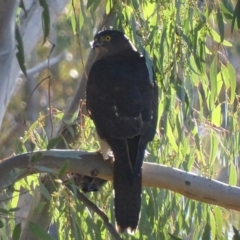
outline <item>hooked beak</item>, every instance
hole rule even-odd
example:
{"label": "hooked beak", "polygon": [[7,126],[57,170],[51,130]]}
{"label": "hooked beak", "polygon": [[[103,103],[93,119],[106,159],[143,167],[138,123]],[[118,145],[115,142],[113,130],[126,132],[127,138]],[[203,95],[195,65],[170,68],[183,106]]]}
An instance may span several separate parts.
{"label": "hooked beak", "polygon": [[93,48],[94,49],[103,45],[101,44],[103,43],[101,39],[97,39],[91,42],[92,49]]}

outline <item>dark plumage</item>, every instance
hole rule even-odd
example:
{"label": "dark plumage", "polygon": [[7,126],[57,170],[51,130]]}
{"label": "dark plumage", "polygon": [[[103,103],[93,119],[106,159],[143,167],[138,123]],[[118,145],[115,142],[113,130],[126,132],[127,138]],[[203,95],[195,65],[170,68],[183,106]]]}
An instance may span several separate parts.
{"label": "dark plumage", "polygon": [[93,46],[97,54],[97,59],[94,63],[90,71],[86,89],[87,99],[86,103],[89,114],[95,125],[98,134],[101,140],[102,153],[105,158],[110,146],[115,158],[114,165],[113,182],[115,193],[114,203],[115,207],[115,215],[119,231],[121,232],[128,229],[132,232],[137,228],[141,204],[142,180],[141,168],[147,143],[153,139],[156,129],[158,101],[158,93],[155,81],[150,80],[148,69],[144,57],[139,54],[128,39],[122,32],[115,30],[105,30],[97,34],[94,39]]}

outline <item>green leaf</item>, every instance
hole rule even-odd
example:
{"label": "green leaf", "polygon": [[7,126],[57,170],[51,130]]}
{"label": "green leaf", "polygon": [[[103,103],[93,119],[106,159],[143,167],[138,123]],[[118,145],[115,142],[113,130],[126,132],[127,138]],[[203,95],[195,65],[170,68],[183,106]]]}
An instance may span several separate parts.
{"label": "green leaf", "polygon": [[218,152],[218,138],[214,135],[216,134],[211,134],[210,138],[210,142],[211,148],[210,146],[209,162],[209,163],[211,167],[214,163]]}
{"label": "green leaf", "polygon": [[38,120],[36,120],[29,128],[27,132],[22,140],[23,144],[24,143],[29,139],[30,134],[32,134],[32,130],[33,131],[37,128],[39,123],[38,124]]}
{"label": "green leaf", "polygon": [[78,110],[76,111],[75,111],[73,115],[72,115],[70,119],[69,118],[65,118],[61,120],[68,125],[70,125],[74,123],[77,123],[79,118],[78,119],[79,114],[79,110]]}
{"label": "green leaf", "polygon": [[18,223],[15,227],[13,231],[12,240],[19,240],[20,239],[21,231],[21,223]]}
{"label": "green leaf", "polygon": [[211,240],[211,227],[209,223],[207,222],[205,225],[204,231],[202,235],[202,239],[205,240]]}
{"label": "green leaf", "polygon": [[92,10],[95,12],[97,8],[101,2],[101,0],[95,0],[93,5],[92,6]]}
{"label": "green leaf", "polygon": [[40,133],[37,131],[33,131],[34,136],[38,147],[42,149],[46,149],[47,148],[48,140],[46,133],[44,129],[43,128],[40,136]]}
{"label": "green leaf", "polygon": [[221,69],[222,68],[220,73],[223,81],[227,89],[230,87],[229,74],[228,69],[223,65],[221,65]]}
{"label": "green leaf", "polygon": [[234,163],[230,163],[230,167],[229,180],[229,185],[236,186],[237,182],[237,174],[236,167],[232,164]]}
{"label": "green leaf", "polygon": [[189,61],[189,68],[191,69],[192,73],[191,74],[197,75],[197,77],[202,74],[199,73],[202,71],[198,72],[198,65],[197,67],[196,62],[194,56],[192,56],[194,55],[190,56]]}
{"label": "green leaf", "polygon": [[46,199],[50,201],[52,196],[51,195],[48,190],[42,182],[40,182],[39,187],[40,185],[40,190],[42,194]]}
{"label": "green leaf", "polygon": [[17,42],[16,47],[17,45],[17,50],[18,50],[16,54],[17,59],[21,70],[26,77],[27,77],[25,62],[24,51],[24,46],[22,40],[22,38],[18,27],[16,24],[15,33],[15,37]]}
{"label": "green leaf", "polygon": [[41,201],[34,210],[34,213],[38,214],[42,214],[40,213],[42,212],[44,207],[46,206],[47,202],[48,201]]}
{"label": "green leaf", "polygon": [[59,143],[62,139],[62,137],[61,136],[54,138],[50,139],[47,145],[47,150],[54,149]]}
{"label": "green leaf", "polygon": [[236,79],[235,70],[233,66],[228,62],[227,66],[229,77],[231,89],[231,93],[230,102],[232,105],[235,99],[236,84],[237,80]]}
{"label": "green leaf", "polygon": [[220,127],[222,122],[221,106],[221,104],[218,105],[218,106],[214,108],[211,115],[212,115],[211,118],[211,123],[217,126],[218,127]]}
{"label": "green leaf", "polygon": [[216,232],[216,224],[214,215],[213,215],[212,211],[209,211],[210,218],[211,232],[211,239],[217,239],[215,238]]}
{"label": "green leaf", "polygon": [[88,8],[92,7],[90,6],[93,5],[95,0],[88,0],[87,3],[87,8]]}
{"label": "green leaf", "polygon": [[47,0],[39,0],[39,3],[42,8],[43,8],[42,15],[43,31],[44,29],[44,36],[42,46],[46,41],[47,37],[49,36],[50,30],[50,17],[48,5],[46,1]]}
{"label": "green leaf", "polygon": [[36,153],[32,153],[29,160],[30,163],[35,163],[41,160],[41,159],[43,155],[43,154],[39,152],[34,152]]}
{"label": "green leaf", "polygon": [[68,127],[66,127],[69,132],[74,139],[75,133],[73,127],[69,125],[66,126]]}
{"label": "green leaf", "polygon": [[76,33],[76,20],[74,14],[75,13],[72,13],[70,18],[72,27],[72,30],[75,36]]}
{"label": "green leaf", "polygon": [[4,208],[0,208],[0,213],[6,214],[10,213],[8,212],[10,211]]}
{"label": "green leaf", "polygon": [[79,30],[81,30],[84,25],[84,20],[85,20],[83,15],[81,11],[79,14],[78,22],[79,24]]}
{"label": "green leaf", "polygon": [[55,170],[52,169],[47,167],[35,165],[34,168],[43,173],[47,173],[54,174],[56,173]]}
{"label": "green leaf", "polygon": [[220,35],[220,40],[221,38],[220,42],[221,44],[224,40],[224,26],[223,15],[219,8],[217,10],[217,19],[218,27]]}
{"label": "green leaf", "polygon": [[169,234],[171,237],[171,239],[176,240],[182,240],[182,238],[177,237],[170,233]]}
{"label": "green leaf", "polygon": [[237,21],[237,28],[240,29],[240,0],[238,0],[236,5],[235,8],[233,15],[231,30],[232,34],[233,33],[233,29],[235,24],[236,19]]}
{"label": "green leaf", "polygon": [[61,178],[65,175],[66,175],[67,171],[69,167],[69,163],[67,160],[66,163],[65,161],[63,165],[62,165],[60,170],[59,171],[58,177]]}
{"label": "green leaf", "polygon": [[112,2],[111,1],[107,1],[106,8],[106,14],[109,14],[112,9]]}
{"label": "green leaf", "polygon": [[168,120],[167,122],[167,126],[166,133],[170,143],[173,148],[176,152],[178,151],[178,147],[176,143],[174,134],[173,133],[172,128]]}
{"label": "green leaf", "polygon": [[36,223],[32,222],[29,222],[28,224],[29,228],[33,234],[37,237],[38,237],[39,240],[57,240],[51,236],[51,235],[47,233],[47,230],[46,230]]}
{"label": "green leaf", "polygon": [[210,74],[211,90],[211,103],[213,106],[217,97],[217,61],[216,56],[212,62],[210,70]]}
{"label": "green leaf", "polygon": [[16,208],[11,208],[7,211],[11,212],[15,212],[19,210],[21,208],[18,207],[14,207]]}
{"label": "green leaf", "polygon": [[22,139],[16,139],[15,142],[15,153],[17,154],[26,153],[27,151],[27,150],[24,144]]}
{"label": "green leaf", "polygon": [[213,38],[213,40],[226,46],[227,46],[231,47],[232,45],[231,43],[226,40],[223,40],[221,43],[221,38],[217,32],[211,28],[209,28],[208,31],[209,35]]}
{"label": "green leaf", "polygon": [[221,72],[217,74],[217,97],[219,97],[219,95],[222,89],[223,84],[222,73]]}
{"label": "green leaf", "polygon": [[0,218],[0,228],[3,228],[4,226],[4,224],[2,220]]}
{"label": "green leaf", "polygon": [[234,12],[234,7],[232,3],[232,1],[228,0],[223,0],[219,3],[223,3],[224,6],[227,11],[231,14],[235,13]]}
{"label": "green leaf", "polygon": [[[223,227],[222,216],[222,212],[220,208],[221,207],[215,206],[213,206],[214,212],[216,223],[216,228],[218,229],[222,229]],[[220,234],[218,231],[216,232],[217,236],[216,236],[217,238],[221,236],[221,232]]]}

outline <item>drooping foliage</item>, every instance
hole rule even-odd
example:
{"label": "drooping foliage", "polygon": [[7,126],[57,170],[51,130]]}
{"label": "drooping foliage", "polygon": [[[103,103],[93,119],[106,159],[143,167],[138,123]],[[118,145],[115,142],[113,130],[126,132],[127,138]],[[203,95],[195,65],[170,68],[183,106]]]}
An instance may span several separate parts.
{"label": "drooping foliage", "polygon": [[[231,185],[239,184],[238,178],[239,138],[239,84],[237,74],[237,65],[235,58],[239,55],[238,30],[240,26],[240,1],[236,2],[229,0],[218,1],[142,0],[110,1],[90,0],[71,0],[66,9],[66,14],[60,19],[57,27],[61,32],[61,27],[71,26],[75,36],[72,40],[59,38],[64,44],[80,53],[79,62],[84,63],[79,67],[83,73],[87,57],[88,42],[92,40],[94,34],[100,22],[108,21],[108,16],[111,16],[110,25],[114,28],[124,31],[147,59],[148,67],[154,66],[159,88],[159,123],[155,139],[149,146],[146,161],[154,162],[181,169],[210,178],[216,178]],[[230,218],[237,227],[239,223],[238,216],[223,208],[195,201],[164,189],[144,188],[142,199],[142,207],[139,228],[134,236],[125,235],[124,239],[228,239],[231,233]],[[23,187],[31,192],[33,187],[39,185],[41,193],[45,196],[46,200],[51,202],[50,209],[52,220],[57,230],[58,239],[112,239],[98,215],[81,204],[59,181],[55,182],[57,190],[50,194],[43,184],[38,182],[38,176],[32,176],[18,182],[14,186],[14,193]],[[52,148],[60,142],[59,138],[50,138],[44,129],[45,121],[45,116],[42,115],[28,128],[24,135],[17,143],[17,152]],[[96,150],[98,146],[97,139],[93,125],[83,113],[79,128],[80,138],[73,143],[65,139],[65,145],[71,148],[77,148],[85,150]],[[13,232],[13,239],[18,239],[21,229],[11,218],[14,211],[17,217],[17,196],[8,201],[4,208],[0,209],[2,236],[6,236]],[[114,224],[112,193],[112,186],[109,182],[100,192],[89,194],[90,199],[108,215],[110,222]],[[39,1],[43,11],[42,17],[43,21],[44,42],[49,38],[49,15],[47,1]],[[37,237],[44,239],[55,239],[36,223],[28,222],[29,228]],[[71,135],[76,135],[76,129],[71,127],[78,113],[76,111],[73,117],[66,116],[69,120],[64,120]],[[53,122],[54,128],[63,117],[62,109],[53,112]],[[61,68],[57,74],[52,73],[52,77],[57,76],[63,80]],[[220,173],[224,168],[227,176],[221,180]],[[12,189],[5,192],[6,197],[12,195]],[[53,107],[60,108],[59,104],[53,102]],[[38,210],[42,209],[46,203],[44,201]],[[54,84],[50,87],[54,92]],[[65,170],[64,165],[60,176]],[[77,87],[75,81],[73,89]],[[44,169],[50,173],[51,169]],[[27,61],[23,58],[18,61]]]}

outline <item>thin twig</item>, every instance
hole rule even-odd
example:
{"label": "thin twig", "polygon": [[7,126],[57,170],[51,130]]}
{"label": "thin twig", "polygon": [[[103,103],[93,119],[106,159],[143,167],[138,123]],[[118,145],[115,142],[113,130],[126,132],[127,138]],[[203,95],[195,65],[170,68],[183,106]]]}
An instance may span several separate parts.
{"label": "thin twig", "polygon": [[48,62],[48,71],[49,75],[48,88],[48,98],[49,112],[49,116],[51,127],[51,139],[53,136],[53,130],[54,126],[53,125],[52,115],[51,96],[51,90],[50,92],[51,88],[52,74],[50,67],[50,56],[53,51],[55,47],[55,44],[51,42],[48,40],[49,43],[52,44],[52,47],[49,53],[47,58]]}
{"label": "thin twig", "polygon": [[[79,201],[80,201],[86,206],[96,213],[103,221],[107,229],[112,235],[116,240],[122,240],[122,239],[113,226],[109,221],[109,220],[105,213],[99,208],[90,200],[83,194],[77,189],[76,190],[76,194]],[[70,185],[68,184],[64,185],[74,193],[75,191],[75,189]]]}
{"label": "thin twig", "polygon": [[[57,64],[63,60],[66,59],[67,53],[65,50],[57,55],[44,61],[40,63],[34,67],[31,68],[27,70],[27,74],[28,76],[33,75],[40,72],[45,69],[52,66]],[[24,75],[21,71],[20,76],[20,77],[24,77]]]}
{"label": "thin twig", "polygon": [[45,80],[49,79],[50,76],[46,76],[48,77],[43,78],[34,88],[31,92],[29,96],[27,101],[26,102],[26,106],[24,112],[24,123],[26,123],[26,113],[28,105],[32,96],[35,91]]}
{"label": "thin twig", "polygon": [[[10,200],[11,200],[16,197],[19,197],[24,194],[29,193],[29,190],[25,190],[27,191],[23,191],[22,193],[9,197],[5,198],[0,200],[0,203],[3,202]],[[16,191],[15,188],[14,191]]]}
{"label": "thin twig", "polygon": [[[74,2],[73,0],[72,1],[72,6],[75,20],[76,24],[75,33],[76,31],[76,40],[79,47],[80,55],[81,63],[84,71],[85,77],[87,80],[88,78],[88,77],[85,66],[83,59],[82,46],[81,47],[80,36],[78,28],[79,30],[79,22],[77,20],[77,16],[75,7]],[[80,8],[82,11],[81,7]]]}

